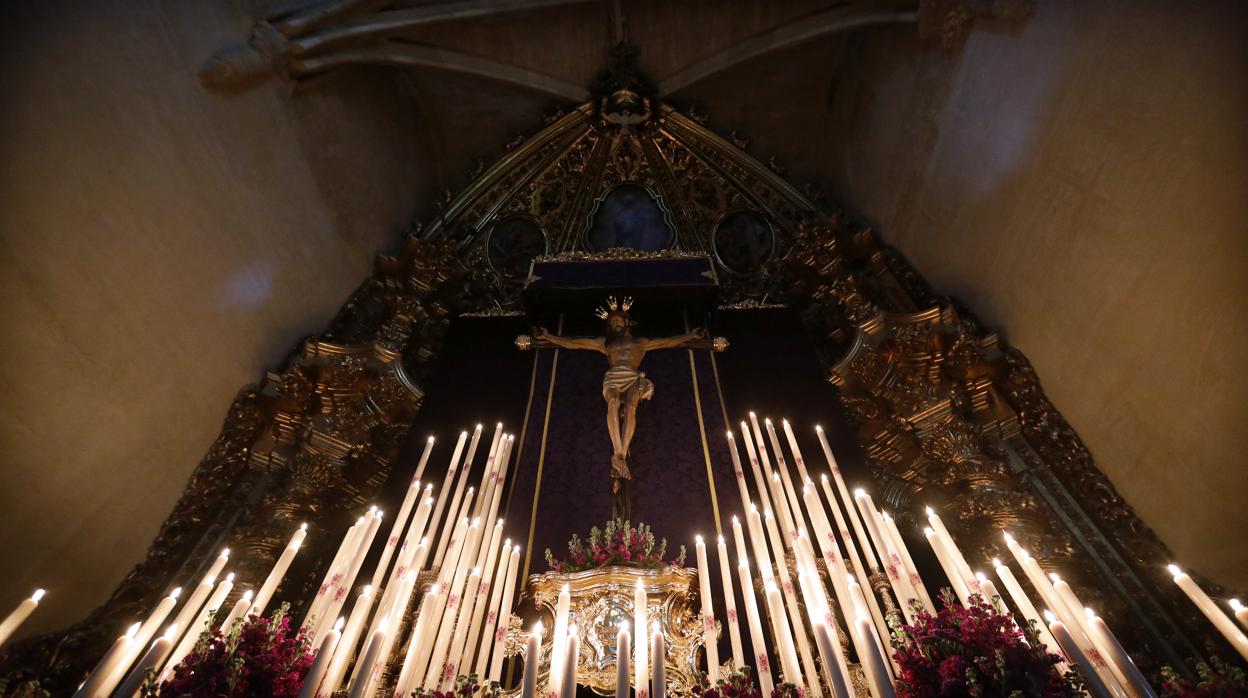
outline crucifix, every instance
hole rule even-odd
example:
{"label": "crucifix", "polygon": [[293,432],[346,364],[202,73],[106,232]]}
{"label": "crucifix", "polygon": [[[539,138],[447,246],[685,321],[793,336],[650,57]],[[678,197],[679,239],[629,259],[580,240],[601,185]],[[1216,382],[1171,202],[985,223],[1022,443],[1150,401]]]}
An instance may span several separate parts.
{"label": "crucifix", "polygon": [[613,449],[611,464],[612,491],[615,497],[614,517],[627,519],[632,511],[628,487],[631,476],[627,461],[636,426],[636,410],[640,401],[652,399],[655,386],[639,368],[646,352],[663,349],[711,349],[722,352],[727,346],[727,340],[721,336],[709,341],[701,328],[682,335],[660,338],[633,337],[631,330],[633,324],[629,314],[633,300],[627,297],[618,302],[614,296],[609,298],[607,306],[598,308],[596,314],[606,322],[605,337],[567,337],[551,334],[541,327],[536,328],[533,337],[519,336],[515,342],[520,349],[552,347],[574,350],[591,350],[604,354],[609,362],[603,381],[602,394],[607,407],[606,422]]}

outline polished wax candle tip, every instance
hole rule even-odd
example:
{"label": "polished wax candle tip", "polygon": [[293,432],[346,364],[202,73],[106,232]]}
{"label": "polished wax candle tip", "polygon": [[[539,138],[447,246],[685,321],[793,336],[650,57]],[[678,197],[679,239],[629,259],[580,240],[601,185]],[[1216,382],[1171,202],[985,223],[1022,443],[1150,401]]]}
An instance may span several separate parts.
{"label": "polished wax candle tip", "polygon": [[35,590],[31,597],[32,600],[37,603],[45,596],[46,590],[41,588]]}

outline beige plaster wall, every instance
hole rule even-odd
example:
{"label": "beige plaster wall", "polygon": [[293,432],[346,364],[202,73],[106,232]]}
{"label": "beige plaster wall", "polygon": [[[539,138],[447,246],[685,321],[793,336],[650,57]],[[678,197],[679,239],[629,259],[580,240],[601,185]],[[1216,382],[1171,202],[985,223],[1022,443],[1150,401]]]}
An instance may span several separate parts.
{"label": "beige plaster wall", "polygon": [[875,30],[855,35],[829,97],[832,114],[820,139],[833,191],[896,244],[940,291],[958,295],[1032,359],[1053,401],[1083,437],[1103,471],[1176,554],[1178,562],[1241,590],[1248,590],[1248,475],[1244,437],[1248,414],[1248,48],[1242,3],[1206,2],[1042,0],[1037,16],[1018,33],[981,22],[963,49],[952,55],[918,50],[911,28]]}
{"label": "beige plaster wall", "polygon": [[315,90],[294,96],[278,81],[235,95],[213,94],[200,86],[195,72],[214,49],[245,36],[251,21],[233,4],[210,0],[78,2],[9,3],[0,35],[0,293],[4,355],[0,368],[0,604],[5,610],[38,585],[50,593],[22,634],[58,627],[82,617],[104,598],[143,554],[218,430],[233,394],[283,357],[302,336],[321,330],[370,268],[375,254],[396,242],[419,197],[429,199],[424,138],[411,104],[387,70],[353,71],[322,79]]}

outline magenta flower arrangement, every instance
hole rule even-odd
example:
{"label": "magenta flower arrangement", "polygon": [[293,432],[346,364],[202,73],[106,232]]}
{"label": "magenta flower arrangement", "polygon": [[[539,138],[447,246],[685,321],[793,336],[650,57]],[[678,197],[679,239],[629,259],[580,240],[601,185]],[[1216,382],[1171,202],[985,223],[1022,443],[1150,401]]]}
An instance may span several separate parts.
{"label": "magenta flower arrangement", "polygon": [[672,565],[683,567],[686,553],[682,545],[678,557],[669,561],[664,560],[667,548],[667,539],[656,540],[649,526],[641,522],[634,528],[628,520],[612,519],[606,523],[605,528],[592,527],[587,541],[574,534],[568,544],[569,560],[556,559],[549,548],[544,552],[549,568],[559,573],[576,572],[610,566],[627,566],[651,569]]}
{"label": "magenta flower arrangement", "polygon": [[[755,685],[750,669],[747,665],[723,677],[714,684],[710,684],[706,674],[701,674],[696,685],[692,688],[691,698],[764,698],[761,692]],[[768,698],[797,698],[801,695],[794,684],[783,683],[774,687],[772,693]]]}
{"label": "magenta flower arrangement", "polygon": [[284,604],[268,618],[253,615],[234,625],[228,635],[215,628],[204,632],[186,658],[174,668],[171,678],[157,687],[150,681],[143,688],[143,698],[242,698],[248,696],[296,697],[315,658],[308,632],[303,629],[293,630],[287,613],[288,605]]}
{"label": "magenta flower arrangement", "polygon": [[1199,680],[1193,682],[1179,675],[1170,667],[1163,667],[1161,671],[1162,676],[1161,695],[1165,698],[1236,698],[1248,695],[1248,676],[1243,669],[1232,665],[1214,655],[1209,663],[1200,662],[1195,665]]}
{"label": "magenta flower arrangement", "polygon": [[1072,698],[1080,694],[1081,681],[1071,671],[1060,675],[1055,667],[1062,659],[1046,652],[1033,628],[1019,629],[1010,617],[1001,613],[977,595],[972,595],[969,607],[962,607],[946,588],[942,593],[943,607],[935,616],[921,611],[913,625],[903,625],[899,633],[894,656],[900,668],[897,678],[897,695],[906,698],[939,698],[957,696],[1007,696],[1023,698]]}

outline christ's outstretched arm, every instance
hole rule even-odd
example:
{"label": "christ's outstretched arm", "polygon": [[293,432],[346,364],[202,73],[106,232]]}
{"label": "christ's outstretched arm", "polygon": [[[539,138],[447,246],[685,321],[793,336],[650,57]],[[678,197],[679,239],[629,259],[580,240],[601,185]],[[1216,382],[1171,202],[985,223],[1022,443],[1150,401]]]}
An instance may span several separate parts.
{"label": "christ's outstretched arm", "polygon": [[691,343],[706,338],[705,330],[697,329],[689,333],[670,337],[640,339],[643,350],[648,351],[657,349],[680,348],[685,348]]}
{"label": "christ's outstretched arm", "polygon": [[545,342],[560,348],[576,350],[591,350],[606,354],[606,350],[604,338],[598,337],[567,337],[551,334],[544,328],[538,327],[534,333],[534,341]]}

